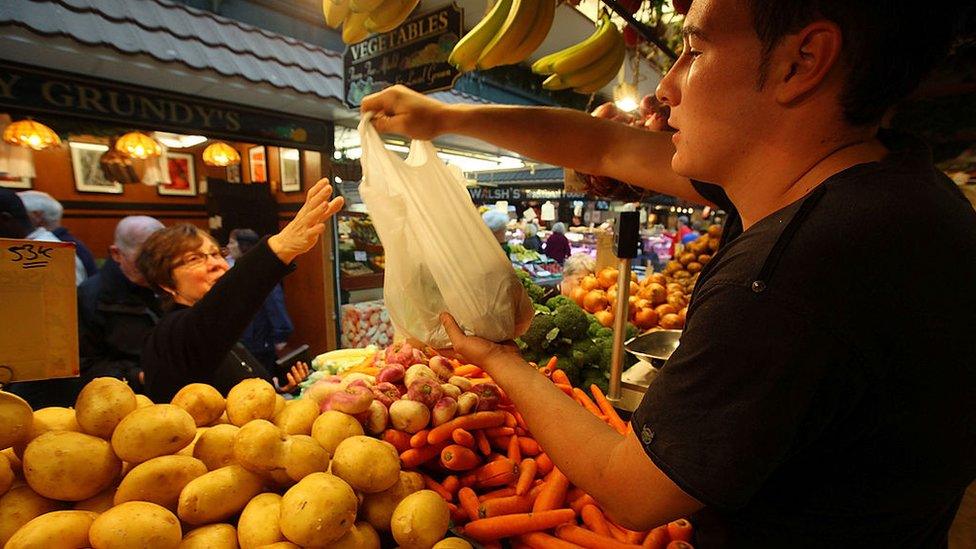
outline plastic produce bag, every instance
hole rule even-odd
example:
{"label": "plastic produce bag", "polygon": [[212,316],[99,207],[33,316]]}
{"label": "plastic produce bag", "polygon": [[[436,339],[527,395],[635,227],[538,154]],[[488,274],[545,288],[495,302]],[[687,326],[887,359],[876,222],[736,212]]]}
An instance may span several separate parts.
{"label": "plastic produce bag", "polygon": [[532,304],[504,252],[473,206],[464,181],[439,159],[431,142],[413,140],[406,161],[387,149],[366,114],[359,125],[361,139],[363,180],[360,186],[360,194],[370,213],[386,254],[384,298],[392,322],[398,332],[437,348],[450,347],[450,341],[439,320],[440,312],[450,312],[466,332],[494,341],[512,340],[526,330],[533,315]]}

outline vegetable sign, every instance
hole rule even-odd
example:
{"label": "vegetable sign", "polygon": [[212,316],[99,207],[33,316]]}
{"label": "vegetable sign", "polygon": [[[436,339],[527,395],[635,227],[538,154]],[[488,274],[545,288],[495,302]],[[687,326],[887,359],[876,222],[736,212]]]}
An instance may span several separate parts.
{"label": "vegetable sign", "polygon": [[35,379],[78,376],[79,370],[74,247],[71,243],[0,239],[0,317],[0,365],[0,384]]}

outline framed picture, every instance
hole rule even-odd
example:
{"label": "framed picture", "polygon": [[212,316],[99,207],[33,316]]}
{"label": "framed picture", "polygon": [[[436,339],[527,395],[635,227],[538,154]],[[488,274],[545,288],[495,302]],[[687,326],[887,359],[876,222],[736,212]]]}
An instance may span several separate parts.
{"label": "framed picture", "polygon": [[236,164],[228,165],[226,169],[226,180],[231,183],[241,183],[241,167],[240,162]]}
{"label": "framed picture", "polygon": [[2,187],[19,190],[32,189],[31,177],[16,177],[5,174],[0,174],[0,187]]}
{"label": "framed picture", "polygon": [[250,180],[251,183],[268,182],[267,157],[265,146],[255,146],[248,149],[248,160]]}
{"label": "framed picture", "polygon": [[279,159],[281,179],[281,190],[284,192],[292,192],[301,191],[301,187],[300,150],[291,148],[279,148]]}
{"label": "framed picture", "polygon": [[158,195],[173,196],[197,196],[194,160],[193,154],[169,152],[167,154],[167,166],[170,178],[170,184],[161,184],[157,186]]}
{"label": "framed picture", "polygon": [[104,174],[100,164],[100,159],[109,149],[109,145],[78,142],[69,142],[71,157],[72,167],[76,190],[82,192],[120,194],[124,191],[121,183],[109,180]]}

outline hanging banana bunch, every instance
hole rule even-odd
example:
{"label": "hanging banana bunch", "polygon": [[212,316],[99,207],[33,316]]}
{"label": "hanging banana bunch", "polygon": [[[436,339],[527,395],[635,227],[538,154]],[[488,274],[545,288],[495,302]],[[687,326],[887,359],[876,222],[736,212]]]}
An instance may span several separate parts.
{"label": "hanging banana bunch", "polygon": [[482,20],[456,44],[447,61],[464,73],[476,69],[483,70],[502,65],[519,63],[524,60],[541,45],[552,25],[555,14],[556,0],[497,0]]}
{"label": "hanging banana bunch", "polygon": [[345,44],[350,44],[361,41],[371,34],[389,32],[402,24],[418,5],[419,0],[322,0],[322,8],[326,23],[329,27],[336,28],[342,27],[342,38]]}
{"label": "hanging banana bunch", "polygon": [[535,62],[531,68],[537,74],[551,75],[543,82],[544,89],[555,90],[572,88],[576,92],[586,94],[594,93],[604,87],[617,75],[626,55],[626,47],[622,36],[616,26],[611,22],[608,14],[604,14],[599,21],[595,32],[582,42],[544,57]]}

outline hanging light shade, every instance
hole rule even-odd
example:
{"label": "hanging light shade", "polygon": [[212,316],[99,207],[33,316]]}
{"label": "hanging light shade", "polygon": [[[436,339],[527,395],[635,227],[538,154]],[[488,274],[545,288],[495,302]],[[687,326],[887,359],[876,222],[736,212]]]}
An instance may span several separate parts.
{"label": "hanging light shade", "polygon": [[138,132],[129,132],[118,139],[115,145],[115,149],[128,157],[136,159],[146,159],[160,156],[162,151],[160,145],[153,139],[144,133]]}
{"label": "hanging light shade", "polygon": [[203,159],[205,164],[213,166],[226,166],[239,164],[241,160],[239,153],[232,147],[225,143],[220,141],[216,141],[205,148],[203,152]]}
{"label": "hanging light shade", "polygon": [[62,142],[55,132],[49,126],[28,119],[10,123],[3,132],[3,140],[8,143],[39,150],[52,146],[58,145]]}

